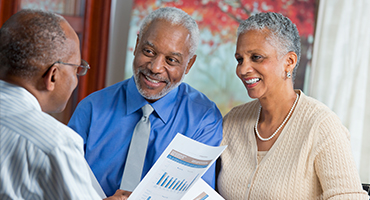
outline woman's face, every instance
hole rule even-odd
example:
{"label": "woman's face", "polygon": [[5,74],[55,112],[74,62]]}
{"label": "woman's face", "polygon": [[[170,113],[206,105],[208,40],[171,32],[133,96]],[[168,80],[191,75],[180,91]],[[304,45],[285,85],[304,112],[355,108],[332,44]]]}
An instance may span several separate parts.
{"label": "woman's face", "polygon": [[271,39],[267,38],[270,36],[270,31],[266,29],[262,30],[251,30],[239,35],[237,42],[235,57],[238,63],[236,70],[237,75],[241,80],[246,88],[250,97],[259,99],[277,94],[284,94],[283,89],[284,89],[283,85],[286,78],[286,73],[284,69],[285,56],[279,56],[276,48],[270,43]]}

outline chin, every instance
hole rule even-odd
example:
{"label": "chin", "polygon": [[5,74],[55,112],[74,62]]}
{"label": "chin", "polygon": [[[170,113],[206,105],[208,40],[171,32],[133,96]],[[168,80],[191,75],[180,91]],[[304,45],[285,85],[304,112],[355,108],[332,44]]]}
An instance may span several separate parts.
{"label": "chin", "polygon": [[256,92],[251,91],[247,90],[248,94],[249,97],[253,99],[258,99],[260,96],[256,94]]}
{"label": "chin", "polygon": [[60,113],[64,111],[66,107],[66,104],[63,105],[58,107],[49,112],[50,113]]}
{"label": "chin", "polygon": [[151,92],[141,89],[139,89],[139,92],[145,99],[150,100],[156,101],[157,100],[161,98],[166,95],[169,91],[163,90],[165,89],[158,91],[160,92]]}

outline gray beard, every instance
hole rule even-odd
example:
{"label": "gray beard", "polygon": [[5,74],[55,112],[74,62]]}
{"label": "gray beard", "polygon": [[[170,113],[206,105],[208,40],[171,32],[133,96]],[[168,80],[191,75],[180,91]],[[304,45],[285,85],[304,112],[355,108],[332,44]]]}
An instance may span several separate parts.
{"label": "gray beard", "polygon": [[[184,72],[182,76],[180,81],[174,84],[167,83],[166,87],[162,89],[159,93],[155,95],[151,95],[151,96],[145,92],[142,88],[140,84],[139,78],[140,74],[143,71],[139,70],[134,74],[134,81],[135,79],[136,86],[140,94],[146,99],[154,100],[159,99],[165,96],[166,95],[175,88],[179,86],[182,83],[185,76],[186,69]],[[144,75],[147,73],[143,73]]]}

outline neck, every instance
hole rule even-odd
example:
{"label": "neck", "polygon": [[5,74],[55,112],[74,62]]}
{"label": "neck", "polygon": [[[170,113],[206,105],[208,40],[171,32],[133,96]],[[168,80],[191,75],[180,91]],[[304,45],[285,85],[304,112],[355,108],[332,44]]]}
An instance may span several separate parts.
{"label": "neck", "polygon": [[297,96],[294,90],[293,89],[286,93],[280,93],[277,95],[273,95],[265,97],[260,98],[259,100],[262,107],[262,109],[260,115],[260,123],[274,124],[278,124],[282,122],[288,113],[297,97]]}
{"label": "neck", "polygon": [[42,80],[40,80],[28,79],[26,78],[14,76],[7,76],[7,77],[2,79],[2,80],[7,82],[21,87],[25,89],[29,92],[36,98],[40,105],[43,111],[45,111],[45,105],[49,104],[48,103],[45,98],[43,98],[45,91],[45,89],[41,87],[39,82]]}

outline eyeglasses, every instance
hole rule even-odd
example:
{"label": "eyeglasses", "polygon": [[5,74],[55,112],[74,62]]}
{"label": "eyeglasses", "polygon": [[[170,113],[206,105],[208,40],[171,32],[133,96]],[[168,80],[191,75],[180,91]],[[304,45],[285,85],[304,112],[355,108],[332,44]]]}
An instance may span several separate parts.
{"label": "eyeglasses", "polygon": [[66,65],[73,66],[77,67],[77,76],[82,76],[86,75],[87,72],[90,67],[86,60],[81,59],[81,64],[79,65],[69,63],[65,63],[61,61],[57,61],[52,64],[44,74],[42,77],[43,77],[47,74],[51,67],[55,65],[56,64],[61,64]]}

